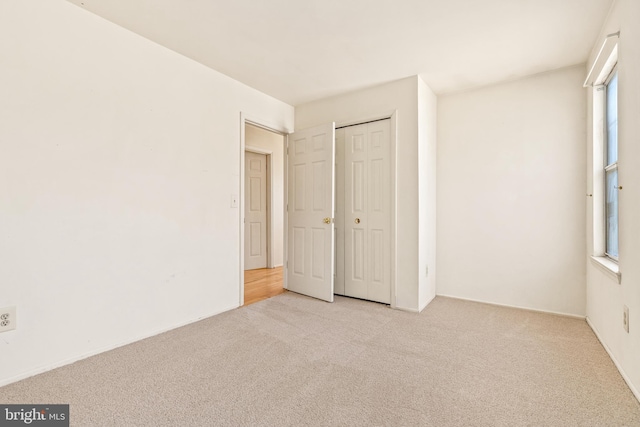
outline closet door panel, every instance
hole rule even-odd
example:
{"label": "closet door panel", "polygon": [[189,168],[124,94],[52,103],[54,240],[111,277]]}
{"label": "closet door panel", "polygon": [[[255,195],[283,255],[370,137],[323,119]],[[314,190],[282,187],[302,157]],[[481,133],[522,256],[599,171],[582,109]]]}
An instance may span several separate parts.
{"label": "closet door panel", "polygon": [[368,207],[367,168],[367,125],[359,125],[345,128],[345,216],[345,295],[364,299],[368,299],[368,278],[369,261],[367,254],[368,247],[367,212]]}
{"label": "closet door panel", "polygon": [[337,201],[340,218],[336,226],[342,236],[344,255],[343,260],[344,264],[344,295],[385,303],[391,303],[391,222],[390,119],[340,129],[338,150],[342,147],[343,164],[337,167],[343,170],[343,180],[337,182],[345,187],[338,190],[344,194]]}
{"label": "closet door panel", "polygon": [[368,202],[367,217],[367,229],[368,239],[367,254],[369,270],[367,271],[368,283],[367,289],[368,299],[380,302],[390,303],[391,297],[391,261],[390,257],[391,203],[390,144],[390,120],[385,120],[367,124],[367,137],[369,142],[367,153],[367,198]]}

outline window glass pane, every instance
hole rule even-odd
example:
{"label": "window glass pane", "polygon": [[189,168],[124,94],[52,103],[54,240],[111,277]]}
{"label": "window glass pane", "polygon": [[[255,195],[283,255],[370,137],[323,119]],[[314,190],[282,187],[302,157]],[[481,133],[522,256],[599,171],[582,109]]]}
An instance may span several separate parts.
{"label": "window glass pane", "polygon": [[618,257],[618,192],[617,188],[618,182],[618,170],[613,170],[606,173],[606,253],[612,256]]}
{"label": "window glass pane", "polygon": [[607,157],[606,164],[612,164],[618,161],[617,146],[618,148],[617,127],[618,118],[617,109],[618,75],[616,71],[607,85],[607,93],[606,97],[607,101],[606,110],[607,124],[606,122],[607,130]]}

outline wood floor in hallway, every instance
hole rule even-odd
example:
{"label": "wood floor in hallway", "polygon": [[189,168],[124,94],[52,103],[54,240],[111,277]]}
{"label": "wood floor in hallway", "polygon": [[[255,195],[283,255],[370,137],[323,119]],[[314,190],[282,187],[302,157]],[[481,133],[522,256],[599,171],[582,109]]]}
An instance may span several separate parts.
{"label": "wood floor in hallway", "polygon": [[270,269],[266,268],[264,269],[246,270],[244,273],[244,306],[249,305],[282,293],[286,291],[283,287],[283,266]]}

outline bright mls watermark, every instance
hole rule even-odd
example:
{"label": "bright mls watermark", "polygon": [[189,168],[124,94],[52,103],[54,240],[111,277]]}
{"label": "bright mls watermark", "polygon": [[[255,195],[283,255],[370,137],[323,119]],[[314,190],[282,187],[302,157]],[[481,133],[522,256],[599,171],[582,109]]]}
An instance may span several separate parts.
{"label": "bright mls watermark", "polygon": [[21,426],[61,427],[69,427],[69,404],[54,404],[50,405],[38,404],[20,404],[4,405],[0,404],[0,427]]}

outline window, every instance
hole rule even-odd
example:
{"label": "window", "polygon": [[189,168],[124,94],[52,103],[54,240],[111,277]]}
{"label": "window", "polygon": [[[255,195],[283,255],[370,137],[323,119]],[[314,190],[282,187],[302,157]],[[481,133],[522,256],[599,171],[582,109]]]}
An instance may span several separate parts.
{"label": "window", "polygon": [[[592,112],[591,135],[592,149],[588,150],[591,158],[588,181],[592,185],[587,194],[590,198],[592,239],[588,244],[588,249],[591,255],[591,263],[620,284],[622,279],[619,263],[619,214],[618,203],[621,188],[618,181],[620,163],[618,133],[618,96],[619,90],[618,67],[618,44],[620,33],[616,32],[606,36],[583,84],[585,88],[591,88]],[[624,152],[621,164],[624,168]]]}
{"label": "window", "polygon": [[605,232],[606,248],[605,252],[607,256],[616,260],[618,259],[618,147],[618,105],[617,101],[618,85],[618,75],[617,70],[615,67],[605,83],[605,120],[604,154],[605,222]]}

